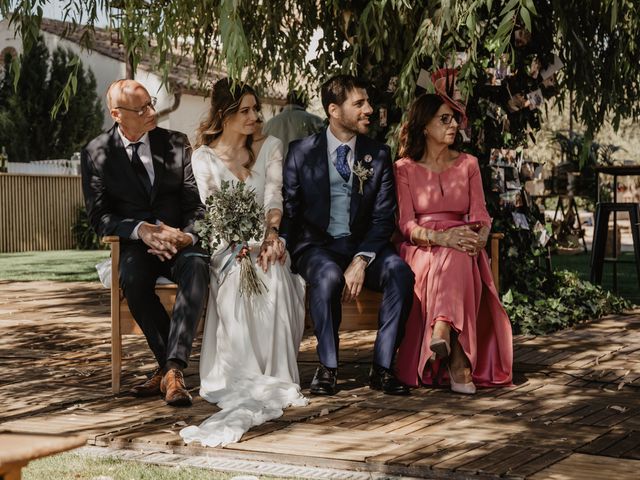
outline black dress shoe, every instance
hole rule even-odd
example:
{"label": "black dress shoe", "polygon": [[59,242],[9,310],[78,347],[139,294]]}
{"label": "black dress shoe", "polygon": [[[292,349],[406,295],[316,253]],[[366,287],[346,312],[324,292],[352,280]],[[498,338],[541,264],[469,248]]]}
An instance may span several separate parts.
{"label": "black dress shoe", "polygon": [[310,386],[310,393],[316,395],[332,395],[336,393],[337,373],[337,369],[330,369],[321,364],[317,368]]}
{"label": "black dress shoe", "polygon": [[408,395],[410,391],[409,387],[401,383],[395,376],[392,371],[383,367],[374,364],[371,368],[370,375],[370,388],[381,391],[386,394],[397,395]]}

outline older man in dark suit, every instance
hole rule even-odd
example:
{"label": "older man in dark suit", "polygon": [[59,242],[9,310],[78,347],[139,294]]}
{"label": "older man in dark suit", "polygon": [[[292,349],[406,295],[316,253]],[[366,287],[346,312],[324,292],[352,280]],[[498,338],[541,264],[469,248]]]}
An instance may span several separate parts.
{"label": "older man in dark suit", "polygon": [[349,301],[358,296],[363,286],[384,292],[379,314],[378,331],[370,377],[370,386],[389,394],[407,394],[409,389],[397,381],[392,371],[394,354],[412,303],[414,278],[410,268],[395,252],[389,241],[395,227],[396,200],[391,158],[389,147],[363,135],[368,131],[369,117],[373,111],[368,99],[366,85],[349,75],[338,75],[323,83],[321,91],[322,102],[329,120],[329,127],[321,132],[290,144],[284,168],[284,210],[282,233],[296,269],[308,283],[309,308],[318,342],[317,350],[320,362],[310,388],[312,394],[330,395],[336,392],[338,357],[338,330],[341,320],[341,301]]}
{"label": "older man in dark suit", "polygon": [[[192,399],[185,387],[182,371],[187,365],[198,321],[202,315],[209,282],[208,256],[197,244],[193,223],[204,213],[190,165],[190,146],[184,134],[157,127],[155,100],[141,84],[133,80],[118,80],[111,85],[107,94],[107,105],[115,123],[113,127],[90,142],[82,151],[82,170],[83,188],[88,214],[93,227],[99,235],[118,235],[123,243],[119,267],[122,288],[134,318],[145,335],[159,366],[148,381],[133,388],[134,396],[150,396],[162,393],[167,403],[174,406],[191,404]],[[178,283],[178,291],[171,319],[154,292],[156,280],[161,275]]]}

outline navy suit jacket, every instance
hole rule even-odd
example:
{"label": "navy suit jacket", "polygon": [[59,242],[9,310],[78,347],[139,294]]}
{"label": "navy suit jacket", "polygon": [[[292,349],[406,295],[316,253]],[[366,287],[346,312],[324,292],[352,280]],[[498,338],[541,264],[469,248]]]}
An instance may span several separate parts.
{"label": "navy suit jacket", "polygon": [[[283,184],[284,207],[281,233],[287,242],[287,247],[295,264],[301,253],[310,247],[324,245],[333,240],[327,232],[330,219],[330,185],[328,165],[326,128],[319,133],[291,143],[284,163]],[[391,157],[389,147],[363,135],[357,135],[354,156],[354,164],[361,164],[372,171],[373,175],[364,182],[363,193],[359,193],[360,181],[354,173],[350,209],[350,220],[351,242],[354,247],[354,254],[361,251],[378,253],[388,244],[395,227],[396,198]]]}
{"label": "navy suit jacket", "polygon": [[153,223],[158,220],[189,233],[194,233],[194,221],[204,215],[204,207],[201,203],[196,183],[192,172],[190,159],[191,149],[185,134],[157,127],[149,132],[149,138],[155,177],[150,196],[145,190],[134,170],[117,130],[116,124],[111,129],[95,138],[82,150],[81,163],[83,191],[90,223],[99,235],[116,235],[128,240],[138,222],[145,220]]}

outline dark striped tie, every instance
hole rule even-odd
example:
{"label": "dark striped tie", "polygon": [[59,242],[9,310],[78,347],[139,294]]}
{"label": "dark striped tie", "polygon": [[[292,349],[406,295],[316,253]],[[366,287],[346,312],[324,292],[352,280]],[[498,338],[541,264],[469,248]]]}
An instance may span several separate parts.
{"label": "dark striped tie", "polygon": [[133,168],[138,178],[141,182],[147,194],[150,195],[152,186],[148,173],[142,162],[138,153],[138,148],[144,143],[140,142],[130,144],[132,148],[132,155],[131,160]]}

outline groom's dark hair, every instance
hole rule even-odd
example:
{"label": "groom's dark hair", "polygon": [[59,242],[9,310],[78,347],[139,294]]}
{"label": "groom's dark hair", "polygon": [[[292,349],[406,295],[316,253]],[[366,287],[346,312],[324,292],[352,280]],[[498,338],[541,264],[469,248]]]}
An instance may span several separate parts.
{"label": "groom's dark hair", "polygon": [[366,89],[367,85],[363,80],[351,75],[341,74],[332,77],[325,81],[321,87],[321,101],[327,117],[329,117],[329,113],[328,108],[330,104],[342,105],[345,101],[350,91],[356,88]]}

